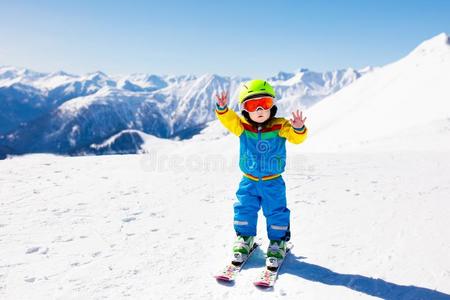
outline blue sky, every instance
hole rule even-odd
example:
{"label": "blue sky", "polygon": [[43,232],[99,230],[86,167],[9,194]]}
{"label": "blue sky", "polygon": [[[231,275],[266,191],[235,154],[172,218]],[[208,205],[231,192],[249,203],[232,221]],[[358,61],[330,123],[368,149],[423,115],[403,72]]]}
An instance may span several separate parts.
{"label": "blue sky", "polygon": [[197,74],[210,73],[262,77],[270,76],[280,71],[293,71],[302,67],[320,71],[349,67],[360,68],[368,65],[379,66],[396,60],[404,56],[421,42],[442,32],[450,33],[450,0],[408,1],[363,0],[359,1],[291,1],[287,0],[271,1],[110,1],[99,0],[55,1],[0,1],[0,64],[31,68],[40,71],[52,71],[63,70],[79,74],[99,70],[112,74],[124,74],[140,72],[160,74]]}

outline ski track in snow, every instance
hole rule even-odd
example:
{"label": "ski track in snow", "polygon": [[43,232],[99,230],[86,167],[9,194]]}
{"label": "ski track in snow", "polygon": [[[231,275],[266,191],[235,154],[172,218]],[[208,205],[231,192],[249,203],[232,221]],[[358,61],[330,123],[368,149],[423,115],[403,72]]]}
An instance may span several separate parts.
{"label": "ski track in snow", "polygon": [[450,207],[447,201],[450,194],[450,159],[446,153],[430,152],[400,152],[402,153],[354,154],[302,154],[295,158],[302,161],[284,174],[291,217],[294,250],[282,270],[275,288],[267,291],[257,289],[251,284],[264,264],[264,251],[267,245],[264,218],[260,215],[258,233],[265,243],[248,263],[233,286],[218,284],[211,276],[222,268],[230,257],[234,234],[232,226],[232,205],[241,175],[237,169],[208,171],[156,171],[151,168],[147,155],[68,157],[32,155],[0,161],[0,299],[98,299],[102,298],[161,299],[368,299],[450,299],[450,262],[448,258],[450,218]]}

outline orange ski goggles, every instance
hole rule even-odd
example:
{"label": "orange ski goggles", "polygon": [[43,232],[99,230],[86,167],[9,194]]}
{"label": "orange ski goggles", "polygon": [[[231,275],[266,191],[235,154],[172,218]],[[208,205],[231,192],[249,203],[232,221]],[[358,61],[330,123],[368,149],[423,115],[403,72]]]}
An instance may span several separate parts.
{"label": "orange ski goggles", "polygon": [[274,98],[267,96],[262,97],[249,99],[243,102],[242,105],[242,109],[248,112],[252,112],[256,111],[260,107],[264,110],[268,110],[272,108],[274,104]]}

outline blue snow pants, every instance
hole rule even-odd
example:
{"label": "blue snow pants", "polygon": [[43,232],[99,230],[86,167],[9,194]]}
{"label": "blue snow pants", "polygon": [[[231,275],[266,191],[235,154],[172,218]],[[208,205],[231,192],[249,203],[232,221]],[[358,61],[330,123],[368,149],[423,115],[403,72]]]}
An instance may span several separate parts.
{"label": "blue snow pants", "polygon": [[267,232],[269,240],[281,240],[279,239],[289,240],[290,236],[289,226],[290,222],[290,211],[286,206],[286,190],[285,183],[281,175],[273,179],[256,181],[244,176],[240,182],[239,187],[236,193],[237,199],[234,205],[234,229],[238,235],[249,236],[256,236],[258,212],[262,206],[263,214],[266,219]]}

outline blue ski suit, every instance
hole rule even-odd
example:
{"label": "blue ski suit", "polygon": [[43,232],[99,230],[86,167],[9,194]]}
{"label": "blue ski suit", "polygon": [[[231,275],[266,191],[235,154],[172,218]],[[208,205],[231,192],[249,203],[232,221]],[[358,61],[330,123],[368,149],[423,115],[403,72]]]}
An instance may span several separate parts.
{"label": "blue ski suit", "polygon": [[245,118],[239,116],[231,109],[226,106],[222,107],[216,104],[215,112],[217,117],[228,130],[240,138],[240,156],[239,165],[243,175],[236,193],[237,199],[234,205],[234,228],[237,234],[245,236],[256,236],[258,211],[262,207],[263,213],[266,218],[268,238],[271,240],[290,239],[290,213],[286,203],[286,190],[285,183],[281,175],[285,168],[286,156],[285,140],[298,145],[307,138],[307,127],[295,128],[284,118],[271,118],[264,128],[260,127],[256,128],[249,123]]}

